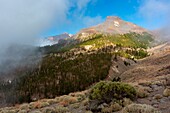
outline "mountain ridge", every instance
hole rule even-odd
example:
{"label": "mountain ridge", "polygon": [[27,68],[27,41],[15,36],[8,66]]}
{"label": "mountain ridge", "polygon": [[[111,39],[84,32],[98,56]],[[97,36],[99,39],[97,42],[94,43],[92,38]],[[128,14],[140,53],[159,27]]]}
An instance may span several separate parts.
{"label": "mountain ridge", "polygon": [[41,44],[45,46],[51,45],[49,46],[54,45],[61,42],[61,43],[66,42],[71,40],[82,41],[89,40],[85,38],[92,36],[90,35],[99,34],[112,35],[121,34],[121,35],[134,32],[135,33],[140,34],[147,33],[152,35],[152,32],[133,23],[126,21],[122,20],[120,17],[114,16],[107,16],[106,21],[97,25],[86,28],[81,29],[80,31],[73,35],[68,33],[63,33],[58,35],[46,37],[44,41],[46,41],[49,43],[47,44]]}
{"label": "mountain ridge", "polygon": [[92,26],[88,28],[85,28],[79,31],[75,36],[75,38],[80,38],[80,35],[82,35],[82,37],[85,37],[95,33],[96,34],[100,33],[105,34],[115,35],[116,34],[124,34],[132,32],[138,33],[140,34],[146,32],[150,33],[150,31],[138,26],[137,25],[130,22],[125,21],[120,18],[116,16],[108,16],[105,21],[105,22],[99,24],[95,26]]}
{"label": "mountain ridge", "polygon": [[65,33],[60,34],[52,36],[49,36],[41,40],[39,41],[41,41],[40,44],[41,48],[42,46],[46,46],[51,45],[49,46],[56,44],[61,40],[68,39],[66,38],[71,38],[73,35],[65,32]]}

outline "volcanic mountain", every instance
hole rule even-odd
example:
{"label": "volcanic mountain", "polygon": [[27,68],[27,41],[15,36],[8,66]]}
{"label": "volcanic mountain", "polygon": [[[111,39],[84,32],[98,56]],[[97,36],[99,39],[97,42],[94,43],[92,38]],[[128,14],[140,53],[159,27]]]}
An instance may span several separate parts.
{"label": "volcanic mountain", "polygon": [[100,33],[105,34],[112,34],[110,35],[119,34],[124,34],[132,32],[138,33],[140,34],[144,32],[149,32],[149,31],[143,28],[138,26],[135,24],[128,22],[127,22],[116,16],[108,16],[105,22],[97,25],[95,26],[94,26],[80,30],[81,31],[77,33],[76,38],[79,38],[80,36],[85,37],[87,36],[95,33],[96,34]]}

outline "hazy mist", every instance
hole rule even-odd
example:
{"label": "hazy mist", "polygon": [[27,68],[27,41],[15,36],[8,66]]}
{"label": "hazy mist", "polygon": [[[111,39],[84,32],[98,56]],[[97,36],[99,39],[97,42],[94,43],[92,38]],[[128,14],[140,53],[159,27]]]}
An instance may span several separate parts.
{"label": "hazy mist", "polygon": [[141,6],[140,5],[138,12],[138,16],[139,14],[141,18],[143,18],[148,25],[149,26],[153,29],[155,30],[156,34],[158,34],[157,36],[161,39],[166,40],[170,40],[170,26],[169,28],[170,22],[170,1],[168,0],[143,0]]}
{"label": "hazy mist", "polygon": [[[35,52],[34,47],[37,43],[38,39],[43,33],[51,27],[51,25],[55,25],[56,27],[61,23],[66,20],[66,18],[67,12],[69,8],[69,4],[68,0],[36,0],[27,0],[29,1],[21,0],[0,0],[0,66],[2,63],[2,65],[9,60],[14,63],[12,65],[15,66],[15,64],[24,63],[20,62],[28,55],[33,55]],[[0,72],[6,70],[6,68],[12,68],[12,66],[11,65],[7,67],[1,66]],[[36,53],[35,55],[40,55]],[[4,65],[9,65],[10,64],[6,64]],[[26,61],[24,62],[28,62],[30,61]]]}

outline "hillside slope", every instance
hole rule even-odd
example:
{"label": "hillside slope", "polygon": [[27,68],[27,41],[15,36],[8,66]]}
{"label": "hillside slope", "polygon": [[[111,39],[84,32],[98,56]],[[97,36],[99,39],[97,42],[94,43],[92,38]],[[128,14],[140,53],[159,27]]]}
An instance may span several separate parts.
{"label": "hillside slope", "polygon": [[[14,70],[14,79],[9,82],[3,81],[0,85],[0,94],[2,101],[2,106],[4,102],[10,105],[18,103],[30,102],[45,98],[53,98],[57,96],[68,94],[72,92],[80,91],[84,90],[88,88],[93,84],[102,80],[113,80],[117,77],[122,73],[128,69],[134,64],[136,63],[137,59],[145,58],[149,55],[146,50],[150,47],[150,43],[153,41],[153,37],[144,29],[124,21],[118,18],[122,26],[126,26],[125,28],[119,27],[118,28],[121,32],[114,33],[110,34],[100,31],[91,34],[85,37],[81,37],[81,40],[74,38],[63,40],[59,43],[55,45],[39,48],[39,50],[44,52],[41,62],[35,65],[34,64],[34,68],[19,67]],[[114,21],[111,21],[111,24],[114,24]],[[112,20],[112,16],[108,21]],[[118,69],[119,73],[116,73]],[[103,29],[99,27],[101,30]]]}
{"label": "hillside slope", "polygon": [[[147,80],[154,80],[154,79],[163,77],[164,78],[169,76],[170,72],[170,45],[168,44],[163,44],[158,46],[157,46],[149,50],[149,51],[152,55],[148,57],[138,61],[138,64],[121,75],[122,79],[126,81],[127,82],[139,82],[143,80],[144,77],[146,81]],[[132,77],[135,77],[135,79],[132,79]],[[139,75],[141,76],[136,76]]]}
{"label": "hillside slope", "polygon": [[[1,108],[0,110],[2,113],[11,112],[27,112],[31,113],[36,112],[42,113],[47,112],[51,112],[58,113],[62,112],[64,113],[69,112],[92,113],[93,108],[94,109],[99,110],[103,113],[109,113],[113,112],[118,113],[127,113],[126,110],[131,110],[132,113],[137,113],[141,111],[141,113],[169,113],[170,109],[169,110],[170,100],[170,90],[169,92],[170,84],[170,69],[169,71],[170,63],[170,46],[166,45],[163,49],[161,45],[156,47],[157,51],[159,47],[161,51],[158,53],[156,52],[155,54],[141,60],[138,60],[137,63],[132,63],[131,66],[124,70],[124,72],[119,74],[119,76],[123,82],[129,83],[130,84],[135,87],[136,87],[137,92],[137,96],[136,100],[132,101],[127,99],[127,98],[121,101],[121,102],[114,100],[110,104],[105,101],[104,102],[106,103],[100,103],[96,109],[95,106],[96,106],[96,102],[99,102],[99,100],[90,100],[89,97],[91,90],[95,87],[91,87],[87,90],[80,92],[71,93],[68,95],[61,96],[54,99],[44,99],[37,101],[29,103],[22,104],[18,106],[13,107]],[[116,65],[113,63],[118,62],[120,67],[121,64],[122,66],[121,58],[118,58],[116,62],[116,60],[112,62],[113,64],[111,65]],[[117,69],[120,71],[120,68]],[[105,89],[103,88],[102,92]],[[156,51],[151,51],[154,52]]]}

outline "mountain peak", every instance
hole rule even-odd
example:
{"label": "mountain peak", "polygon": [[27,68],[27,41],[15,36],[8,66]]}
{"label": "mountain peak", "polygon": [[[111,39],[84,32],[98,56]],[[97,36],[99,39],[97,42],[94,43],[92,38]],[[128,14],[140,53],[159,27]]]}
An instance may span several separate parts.
{"label": "mountain peak", "polygon": [[79,34],[82,34],[83,37],[85,37],[91,34],[97,33],[112,34],[112,35],[117,34],[124,34],[132,32],[138,33],[140,34],[144,32],[149,32],[149,31],[139,26],[137,26],[137,25],[130,22],[125,21],[120,18],[121,17],[115,16],[107,16],[106,20],[105,22],[98,25],[83,29],[79,32],[77,36],[79,36]]}
{"label": "mountain peak", "polygon": [[118,21],[122,20],[120,17],[116,16],[107,16],[106,21]]}

